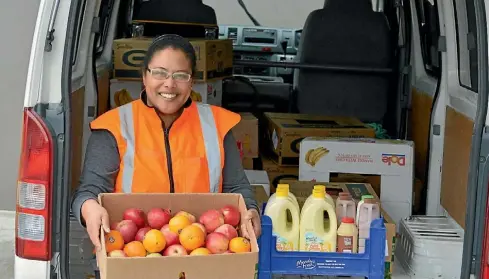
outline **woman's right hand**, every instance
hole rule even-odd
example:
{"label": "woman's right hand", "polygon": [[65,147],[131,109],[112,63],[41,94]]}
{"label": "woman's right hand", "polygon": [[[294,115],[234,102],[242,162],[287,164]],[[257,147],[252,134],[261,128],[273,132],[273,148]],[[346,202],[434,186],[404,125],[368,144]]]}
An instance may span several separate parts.
{"label": "woman's right hand", "polygon": [[88,234],[92,242],[97,250],[101,250],[100,233],[101,225],[106,233],[110,233],[109,217],[106,209],[101,206],[95,199],[91,199],[84,202],[82,206],[81,211],[82,217],[85,222]]}

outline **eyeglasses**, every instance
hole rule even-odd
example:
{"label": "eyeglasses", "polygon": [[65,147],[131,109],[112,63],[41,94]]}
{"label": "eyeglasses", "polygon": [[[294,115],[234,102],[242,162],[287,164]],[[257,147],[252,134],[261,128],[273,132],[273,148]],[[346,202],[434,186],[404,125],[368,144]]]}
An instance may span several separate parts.
{"label": "eyeglasses", "polygon": [[161,68],[148,68],[148,72],[150,73],[152,77],[158,80],[165,80],[171,77],[176,81],[179,82],[189,82],[192,76],[188,73],[184,72],[177,72],[171,73],[165,69]]}

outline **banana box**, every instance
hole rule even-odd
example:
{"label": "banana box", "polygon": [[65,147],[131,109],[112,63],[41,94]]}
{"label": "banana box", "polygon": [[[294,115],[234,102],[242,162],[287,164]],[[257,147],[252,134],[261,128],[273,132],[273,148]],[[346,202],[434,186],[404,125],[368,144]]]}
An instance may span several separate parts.
{"label": "banana box", "polygon": [[124,80],[112,79],[110,82],[110,104],[111,108],[115,108],[140,98],[140,94],[143,88],[143,85],[141,81],[128,81]]}
{"label": "banana box", "polygon": [[412,216],[414,171],[414,145],[413,141],[375,139],[329,138],[308,137],[304,139],[300,144],[299,181],[313,181],[330,182],[332,174],[340,173],[345,174],[371,174],[380,176],[380,199],[385,210],[397,224],[402,218]]}

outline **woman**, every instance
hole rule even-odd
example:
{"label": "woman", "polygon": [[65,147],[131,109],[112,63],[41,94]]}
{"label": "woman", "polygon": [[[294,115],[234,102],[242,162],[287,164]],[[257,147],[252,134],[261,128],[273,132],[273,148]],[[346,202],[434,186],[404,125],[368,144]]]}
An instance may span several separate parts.
{"label": "woman", "polygon": [[[250,185],[244,173],[236,143],[230,129],[240,121],[239,115],[221,108],[193,102],[190,97],[196,64],[196,55],[193,47],[189,41],[177,35],[164,35],[155,39],[149,47],[143,65],[143,81],[145,88],[140,99],[107,112],[91,122],[92,134],[88,142],[84,165],[79,187],[74,194],[72,202],[72,211],[81,223],[86,227],[91,240],[97,249],[100,249],[99,232],[101,225],[107,233],[109,229],[109,218],[107,212],[97,201],[98,194],[112,192],[225,192],[242,194],[248,209],[246,219],[251,220],[256,236],[260,235],[260,218]],[[243,235],[249,238],[249,233],[243,225]]]}

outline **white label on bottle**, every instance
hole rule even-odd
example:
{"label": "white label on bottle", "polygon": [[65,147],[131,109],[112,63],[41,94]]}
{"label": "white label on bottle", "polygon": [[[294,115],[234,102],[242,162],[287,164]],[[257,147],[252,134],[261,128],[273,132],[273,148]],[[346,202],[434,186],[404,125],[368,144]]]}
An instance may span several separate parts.
{"label": "white label on bottle", "polygon": [[388,241],[386,238],[385,243],[385,257],[388,257],[389,256],[388,249]]}

